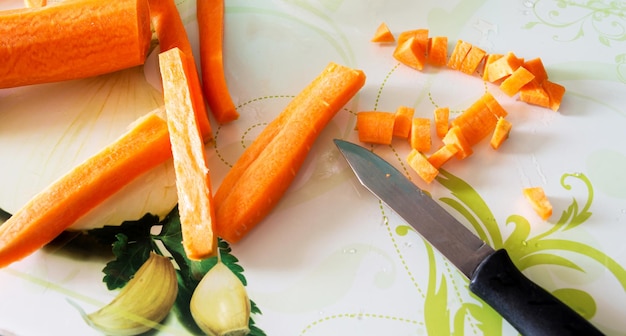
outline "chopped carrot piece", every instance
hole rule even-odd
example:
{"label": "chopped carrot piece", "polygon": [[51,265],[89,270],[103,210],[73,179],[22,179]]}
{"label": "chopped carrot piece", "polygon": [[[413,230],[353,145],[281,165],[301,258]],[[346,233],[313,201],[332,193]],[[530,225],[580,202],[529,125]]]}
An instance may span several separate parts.
{"label": "chopped carrot piece", "polygon": [[444,165],[449,160],[456,155],[459,149],[456,145],[452,144],[445,144],[438,149],[432,154],[428,157],[428,161],[436,168],[438,169]]}
{"label": "chopped carrot piece", "polygon": [[200,260],[212,256],[217,250],[217,237],[214,233],[215,229],[215,213],[212,199],[211,182],[206,160],[203,141],[195,115],[196,106],[193,100],[188,83],[191,76],[186,57],[181,50],[175,47],[159,54],[159,60],[164,92],[165,107],[175,172],[178,198],[178,206],[184,249],[188,258],[194,260]]}
{"label": "chopped carrot piece", "polygon": [[509,136],[512,125],[509,121],[502,117],[500,117],[497,122],[493,133],[490,142],[491,147],[497,150],[502,144]]}
{"label": "chopped carrot piece", "polygon": [[228,88],[225,75],[223,58],[224,34],[224,0],[197,0],[196,4],[199,38],[200,57],[203,89],[207,102],[216,121],[223,124],[233,121],[239,118],[239,114],[235,106]]}
{"label": "chopped carrot piece", "polygon": [[176,47],[180,49],[185,56],[186,67],[190,70],[188,79],[189,91],[194,102],[196,117],[204,141],[208,141],[212,139],[212,131],[207,112],[199,76],[190,41],[174,0],[148,0],[153,25],[159,42],[160,52],[164,52]]}
{"label": "chopped carrot piece", "polygon": [[450,112],[449,107],[439,107],[434,110],[434,119],[436,134],[439,138],[443,138],[447,132],[449,128],[449,116]]}
{"label": "chopped carrot piece", "polygon": [[428,50],[428,41],[429,29],[416,29],[412,30],[401,32],[398,37],[398,44],[402,44],[412,37],[414,37],[417,43],[425,54]]}
{"label": "chopped carrot piece", "polygon": [[525,68],[533,74],[538,82],[541,83],[545,80],[548,79],[548,75],[546,70],[541,59],[537,57],[533,59],[525,61],[523,64],[524,69]]}
{"label": "chopped carrot piece", "polygon": [[408,138],[411,131],[413,115],[414,115],[414,108],[409,107],[405,106],[399,106],[395,113],[395,118],[393,130],[393,136],[404,138]]}
{"label": "chopped carrot piece", "polygon": [[359,141],[366,143],[377,144],[391,144],[392,142],[394,131],[394,124],[397,116],[393,113],[380,111],[362,111],[357,113],[357,121],[356,126],[358,133]]}
{"label": "chopped carrot piece", "polygon": [[471,44],[462,40],[458,40],[451,54],[447,64],[448,67],[455,70],[460,70],[463,61],[469,52],[472,47]]}
{"label": "chopped carrot piece", "polygon": [[510,75],[519,67],[523,64],[523,59],[517,58],[514,53],[510,52],[502,57],[492,62],[488,65],[486,69],[488,73],[486,80],[493,83]]}
{"label": "chopped carrot piece", "polygon": [[543,89],[546,91],[549,98],[549,105],[548,107],[555,111],[559,109],[561,102],[566,90],[564,86],[550,81],[545,79],[542,84]]}
{"label": "chopped carrot piece", "polygon": [[235,163],[223,180],[214,196],[218,236],[232,243],[239,241],[269,213],[279,201],[295,177],[318,135],[341,108],[349,102],[365,83],[365,74],[361,71],[336,64],[330,63],[323,72],[298,94],[272,122],[268,124],[265,128]]}
{"label": "chopped carrot piece", "polygon": [[388,26],[385,22],[382,22],[378,27],[372,39],[371,38],[371,42],[382,43],[387,43],[394,42],[395,38]]}
{"label": "chopped carrot piece", "polygon": [[134,122],[130,130],[104,149],[77,166],[36,195],[4,223],[0,227],[0,267],[6,266],[27,256],[51,241],[85,214],[143,173],[164,162],[171,157],[170,143],[166,121],[152,112]]}
{"label": "chopped carrot piece", "polygon": [[535,78],[532,73],[522,66],[520,66],[509,76],[499,85],[500,89],[506,94],[511,97],[518,93],[521,88]]}
{"label": "chopped carrot piece", "polygon": [[483,73],[482,78],[483,80],[488,81],[489,76],[488,73],[488,66],[495,61],[503,57],[505,55],[501,54],[488,54],[485,58],[485,60],[483,66]]}
{"label": "chopped carrot piece", "polygon": [[448,38],[445,36],[435,36],[430,38],[427,52],[427,60],[431,64],[438,66],[445,66],[447,63],[447,50]]}
{"label": "chopped carrot piece", "polygon": [[486,51],[476,46],[472,45],[470,50],[462,61],[459,70],[466,74],[473,74],[478,68],[485,57]]}
{"label": "chopped carrot piece", "polygon": [[425,52],[420,45],[417,39],[413,36],[408,39],[402,43],[398,44],[393,53],[393,57],[401,63],[414,69],[422,71],[426,60]]}
{"label": "chopped carrot piece", "polygon": [[422,178],[425,182],[430,183],[435,179],[439,172],[426,158],[422,153],[415,149],[412,149],[409,153],[407,157],[407,162],[412,169]]}
{"label": "chopped carrot piece", "polygon": [[146,58],[151,38],[149,8],[146,1],[132,0],[103,1],[98,0],[81,0],[77,1],[65,1],[37,8],[21,8],[2,11],[0,15],[0,47],[0,88],[13,87],[91,77],[143,64]]}
{"label": "chopped carrot piece", "polygon": [[520,91],[519,97],[521,101],[531,104],[544,107],[550,107],[550,98],[548,94],[541,84],[537,80],[532,80],[521,88]]}
{"label": "chopped carrot piece", "polygon": [[531,204],[533,209],[543,220],[547,220],[552,214],[553,208],[542,187],[537,187],[523,188],[523,194]]}
{"label": "chopped carrot piece", "polygon": [[451,121],[451,126],[458,126],[471,147],[493,132],[496,124],[499,117],[504,117],[508,114],[488,91],[461,114]]}
{"label": "chopped carrot piece", "polygon": [[412,118],[410,137],[409,139],[410,143],[410,147],[424,153],[430,151],[432,145],[431,132],[431,120],[428,118],[418,118]]}
{"label": "chopped carrot piece", "polygon": [[473,151],[471,144],[468,142],[459,126],[452,126],[442,140],[445,145],[451,145],[456,147],[457,151],[455,155],[458,159],[463,159],[471,155]]}

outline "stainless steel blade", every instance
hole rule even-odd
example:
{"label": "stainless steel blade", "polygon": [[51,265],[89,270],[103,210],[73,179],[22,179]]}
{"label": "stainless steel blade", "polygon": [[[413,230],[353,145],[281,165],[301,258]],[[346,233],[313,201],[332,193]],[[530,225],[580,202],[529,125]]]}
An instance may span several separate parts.
{"label": "stainless steel blade", "polygon": [[480,239],[393,166],[377,155],[361,146],[346,141],[335,139],[335,143],[361,183],[409,224],[423,237],[461,271],[465,275],[470,279],[472,273],[483,259],[496,251]]}

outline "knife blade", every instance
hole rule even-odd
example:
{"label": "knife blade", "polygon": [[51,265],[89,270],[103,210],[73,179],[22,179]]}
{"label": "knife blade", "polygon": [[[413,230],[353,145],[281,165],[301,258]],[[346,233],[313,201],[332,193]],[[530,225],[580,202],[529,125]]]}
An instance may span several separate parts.
{"label": "knife blade", "polygon": [[581,315],[525,276],[516,267],[505,249],[495,250],[480,239],[450,214],[426,193],[393,166],[370,150],[356,144],[335,138],[334,142],[362,185],[388,206],[410,225],[437,250],[453,264],[469,279],[469,289],[493,308],[516,329],[523,335],[603,335],[600,331]]}

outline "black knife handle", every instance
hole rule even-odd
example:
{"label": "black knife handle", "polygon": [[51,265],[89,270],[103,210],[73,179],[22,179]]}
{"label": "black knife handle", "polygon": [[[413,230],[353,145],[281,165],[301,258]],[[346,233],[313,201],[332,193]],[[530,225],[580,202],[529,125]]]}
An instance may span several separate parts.
{"label": "black knife handle", "polygon": [[565,335],[601,335],[603,334],[584,318],[564,303],[523,275],[516,267],[505,250],[501,249],[486,258],[481,262],[472,275],[469,286],[470,290],[476,294],[493,308],[523,335],[548,335],[552,336]]}

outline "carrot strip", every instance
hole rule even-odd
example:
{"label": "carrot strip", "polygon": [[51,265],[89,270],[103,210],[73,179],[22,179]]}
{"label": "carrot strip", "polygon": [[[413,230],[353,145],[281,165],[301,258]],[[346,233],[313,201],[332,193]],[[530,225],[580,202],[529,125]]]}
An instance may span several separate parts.
{"label": "carrot strip", "polygon": [[455,156],[459,159],[463,159],[473,154],[472,146],[465,137],[463,132],[459,126],[452,126],[442,140],[445,145],[455,146],[457,149]]}
{"label": "carrot strip", "polygon": [[523,189],[523,194],[527,199],[530,203],[533,209],[543,220],[547,220],[552,214],[553,208],[543,189],[540,187],[530,187]]}
{"label": "carrot strip", "polygon": [[371,40],[371,42],[382,43],[387,43],[394,42],[395,38],[388,26],[385,22],[382,22],[377,28]]}
{"label": "carrot strip", "polygon": [[211,111],[217,122],[222,123],[227,123],[238,119],[239,115],[234,104],[227,85],[224,69],[223,55],[224,35],[224,0],[198,0],[196,5],[199,34],[200,55],[203,90]]}
{"label": "carrot strip", "polygon": [[439,173],[438,169],[433,166],[426,158],[422,153],[415,149],[411,149],[407,157],[407,162],[412,169],[427,183],[431,183]]}
{"label": "carrot strip", "polygon": [[552,82],[548,80],[544,80],[542,84],[543,89],[547,92],[549,99],[548,107],[552,109],[553,111],[557,111],[559,108],[566,90],[565,87],[559,84]]}
{"label": "carrot strip", "polygon": [[465,57],[461,62],[459,70],[466,74],[473,74],[478,68],[485,57],[486,51],[476,46],[472,45],[471,48]]}
{"label": "carrot strip", "polygon": [[548,75],[546,70],[541,59],[538,57],[533,59],[525,61],[523,64],[523,67],[530,71],[535,77],[535,81],[536,80],[540,83],[544,82],[543,81],[548,79]]}
{"label": "carrot strip", "polygon": [[448,38],[445,36],[435,36],[431,38],[430,37],[427,54],[427,59],[429,63],[438,66],[445,66],[448,62],[447,58]]}
{"label": "carrot strip", "polygon": [[333,63],[330,63],[323,72],[306,87],[292,100],[278,117],[268,125],[234,165],[225,177],[214,196],[217,224],[216,229],[219,236],[232,243],[239,241],[265,217],[279,201],[293,180],[317,137],[325,126],[344,105],[348,103],[364,84],[366,76],[363,72]]}
{"label": "carrot strip", "polygon": [[398,44],[393,53],[393,57],[401,63],[414,69],[422,71],[426,60],[424,49],[420,45],[419,41],[413,36],[402,43]]}
{"label": "carrot strip", "polygon": [[173,0],[148,0],[150,7],[150,13],[159,43],[161,53],[174,48],[179,48],[185,56],[186,66],[189,70],[188,84],[191,97],[194,102],[196,117],[204,141],[208,141],[212,139],[212,129],[209,121],[198,72],[191,45],[179,12]]}
{"label": "carrot strip", "polygon": [[453,144],[445,144],[438,149],[432,154],[428,157],[428,161],[430,162],[432,166],[438,169],[444,164],[457,154],[459,150],[459,147]]}
{"label": "carrot strip", "polygon": [[488,81],[489,77],[488,68],[490,64],[505,56],[502,54],[488,54],[485,58],[485,60],[483,66],[483,72],[482,79],[486,81]]}
{"label": "carrot strip", "polygon": [[138,176],[170,158],[171,154],[167,125],[165,121],[152,112],[134,123],[132,128],[114,142],[64,175],[34,197],[0,226],[0,267],[6,266],[27,256],[51,241],[81,217]]}
{"label": "carrot strip", "polygon": [[200,260],[212,256],[217,250],[217,237],[214,233],[215,229],[215,213],[212,199],[211,182],[205,155],[204,146],[195,112],[196,106],[193,100],[189,82],[191,76],[186,57],[181,50],[175,47],[159,54],[159,61],[164,91],[165,107],[175,173],[178,198],[178,205],[184,249],[188,258],[194,260]]}
{"label": "carrot strip", "polygon": [[518,93],[521,88],[528,83],[534,79],[535,77],[531,72],[522,66],[520,66],[508,77],[499,85],[500,89],[506,94],[511,97]]}
{"label": "carrot strip", "polygon": [[439,138],[443,138],[447,132],[449,128],[449,107],[439,107],[434,110],[434,119],[436,134]]}
{"label": "carrot strip", "polygon": [[393,136],[404,138],[408,138],[411,131],[412,121],[414,113],[414,108],[409,107],[405,106],[399,106],[395,113],[395,119],[393,129]]}
{"label": "carrot strip", "polygon": [[431,126],[430,119],[426,118],[412,118],[411,128],[410,137],[409,136],[410,147],[419,151],[423,153],[430,151],[432,143],[430,126]]}
{"label": "carrot strip", "polygon": [[458,40],[451,54],[447,64],[448,67],[455,70],[460,70],[463,61],[472,48],[471,44],[462,40]]}
{"label": "carrot strip", "polygon": [[509,136],[512,125],[509,121],[502,117],[500,117],[497,122],[494,131],[490,140],[490,145],[493,149],[497,150]]}
{"label": "carrot strip", "polygon": [[486,68],[488,72],[487,81],[492,82],[492,83],[504,78],[505,77],[512,74],[515,70],[523,64],[523,60],[516,57],[514,53],[510,52],[502,57],[490,63]]}
{"label": "carrot strip", "polygon": [[38,8],[24,8],[1,11],[0,18],[0,88],[12,87],[90,77],[144,64],[146,58],[151,36],[148,4],[145,0],[122,0],[112,1],[90,0],[66,1]]}
{"label": "carrot strip", "polygon": [[428,50],[428,39],[429,29],[416,29],[414,30],[404,31],[399,34],[398,39],[398,45],[402,44],[412,37],[414,37],[421,49],[425,54]]}
{"label": "carrot strip", "polygon": [[363,111],[357,113],[357,121],[356,126],[358,133],[359,141],[367,143],[378,144],[391,144],[393,138],[396,115],[392,113],[379,111]]}

